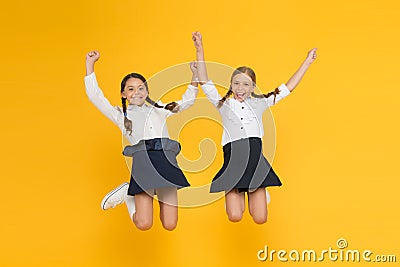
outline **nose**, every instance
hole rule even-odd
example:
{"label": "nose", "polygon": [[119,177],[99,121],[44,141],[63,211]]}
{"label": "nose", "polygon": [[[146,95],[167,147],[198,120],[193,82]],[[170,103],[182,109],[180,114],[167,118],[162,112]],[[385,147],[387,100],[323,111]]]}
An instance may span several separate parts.
{"label": "nose", "polygon": [[139,91],[136,87],[133,92],[133,94],[134,96],[138,94],[139,92]]}

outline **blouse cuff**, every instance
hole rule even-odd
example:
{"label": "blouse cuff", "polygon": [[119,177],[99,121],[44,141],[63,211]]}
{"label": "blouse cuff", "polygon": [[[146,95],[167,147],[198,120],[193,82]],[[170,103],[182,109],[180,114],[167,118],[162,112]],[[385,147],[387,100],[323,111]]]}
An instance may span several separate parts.
{"label": "blouse cuff", "polygon": [[194,86],[191,84],[189,84],[188,87],[188,89],[193,90],[198,90],[198,87]]}
{"label": "blouse cuff", "polygon": [[213,80],[210,80],[206,82],[207,83],[201,85],[201,88],[205,91],[207,91],[209,89],[213,89],[215,86],[213,82],[211,81]]}
{"label": "blouse cuff", "polygon": [[96,76],[94,72],[92,72],[92,73],[84,77],[84,80],[86,85],[93,84],[93,85],[98,87]]}
{"label": "blouse cuff", "polygon": [[291,93],[290,91],[284,83],[282,84],[281,84],[278,88],[280,92],[279,93],[279,94],[282,98],[285,97]]}
{"label": "blouse cuff", "polygon": [[93,72],[90,74],[85,76],[85,80],[88,79],[96,78],[95,72]]}

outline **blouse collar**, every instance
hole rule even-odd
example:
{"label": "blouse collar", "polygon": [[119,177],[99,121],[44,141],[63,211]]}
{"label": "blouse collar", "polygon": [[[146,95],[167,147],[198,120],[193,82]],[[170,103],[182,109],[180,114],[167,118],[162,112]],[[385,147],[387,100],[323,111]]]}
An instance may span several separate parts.
{"label": "blouse collar", "polygon": [[129,104],[127,109],[130,110],[137,110],[142,111],[148,108],[149,106],[145,103],[141,106],[130,104]]}

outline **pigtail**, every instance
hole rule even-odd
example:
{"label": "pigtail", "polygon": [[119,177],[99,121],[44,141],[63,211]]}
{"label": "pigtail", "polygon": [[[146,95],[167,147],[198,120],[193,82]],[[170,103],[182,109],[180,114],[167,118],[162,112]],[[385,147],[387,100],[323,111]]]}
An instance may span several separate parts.
{"label": "pigtail", "polygon": [[121,99],[122,103],[124,119],[124,125],[127,133],[129,132],[130,137],[132,134],[132,121],[127,118],[127,112],[126,101],[127,99],[123,97]]}
{"label": "pigtail", "polygon": [[177,113],[180,109],[180,105],[178,103],[174,102],[171,102],[167,104],[164,108],[172,112],[173,113]]}
{"label": "pigtail", "polygon": [[262,95],[256,94],[253,92],[251,94],[252,97],[259,98],[267,98],[271,96],[272,95],[274,95],[274,102],[273,102],[275,105],[276,95],[280,93],[280,90],[277,88],[275,88],[275,90],[266,94],[260,94]]}
{"label": "pigtail", "polygon": [[168,110],[174,113],[177,113],[179,110],[179,104],[175,102],[171,102],[166,105],[167,106],[162,106],[158,104],[158,103],[153,100],[148,96],[146,99],[147,102],[155,107],[159,108],[163,108]]}
{"label": "pigtail", "polygon": [[221,108],[222,106],[228,97],[229,98],[233,93],[233,92],[231,88],[231,86],[228,91],[224,97],[220,99],[218,103],[217,108]]}
{"label": "pigtail", "polygon": [[160,105],[149,97],[150,96],[147,96],[146,101],[153,106],[159,108],[164,108],[164,107]]}

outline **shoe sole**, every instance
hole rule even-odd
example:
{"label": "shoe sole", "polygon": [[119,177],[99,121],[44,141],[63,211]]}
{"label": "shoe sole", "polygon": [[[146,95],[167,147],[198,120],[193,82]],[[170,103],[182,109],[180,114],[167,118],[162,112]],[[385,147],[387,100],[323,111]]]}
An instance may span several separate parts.
{"label": "shoe sole", "polygon": [[108,210],[104,208],[105,203],[109,200],[108,199],[118,191],[120,190],[127,185],[128,185],[130,184],[126,182],[122,184],[107,194],[103,199],[101,203],[101,208],[104,210]]}

